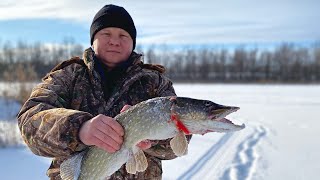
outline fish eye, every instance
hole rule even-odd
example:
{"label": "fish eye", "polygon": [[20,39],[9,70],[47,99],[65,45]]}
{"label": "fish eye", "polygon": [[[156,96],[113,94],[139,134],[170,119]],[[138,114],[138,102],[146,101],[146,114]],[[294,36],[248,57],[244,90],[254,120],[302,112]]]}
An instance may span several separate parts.
{"label": "fish eye", "polygon": [[183,103],[179,102],[181,101],[176,101],[175,104],[180,107],[183,107]]}
{"label": "fish eye", "polygon": [[177,100],[174,96],[173,98],[169,98],[171,99],[169,100],[175,104],[177,104]]}
{"label": "fish eye", "polygon": [[179,107],[181,107],[181,105],[182,103],[178,100],[175,98],[170,98],[170,101],[174,104]]}
{"label": "fish eye", "polygon": [[209,101],[205,101],[205,106],[211,106],[213,104]]}

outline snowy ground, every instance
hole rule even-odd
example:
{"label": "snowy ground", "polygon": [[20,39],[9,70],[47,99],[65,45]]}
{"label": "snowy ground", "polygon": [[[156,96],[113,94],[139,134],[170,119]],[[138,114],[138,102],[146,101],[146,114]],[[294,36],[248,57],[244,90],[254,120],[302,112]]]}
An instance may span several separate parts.
{"label": "snowy ground", "polygon": [[14,119],[16,115],[20,109],[21,107],[20,103],[19,103],[15,101],[10,99],[6,99],[0,96],[0,120],[7,120]]}
{"label": "snowy ground", "polygon": [[[273,179],[277,180],[284,179],[318,179],[320,175],[320,144],[318,140],[320,122],[316,115],[320,108],[320,85],[208,85],[196,84],[192,85],[182,84],[176,84],[175,88],[178,95],[211,100],[220,104],[240,106],[241,110],[227,117],[239,124],[246,123],[246,128],[239,132],[226,134],[212,133],[201,136],[194,136],[189,146],[188,155],[174,160],[163,162],[163,179],[167,180],[176,179],[220,179],[224,180],[249,179]],[[1,179],[45,179],[45,172],[50,163],[49,159],[34,156],[27,148],[5,148],[0,150],[0,159]],[[2,104],[0,102],[0,112],[5,112]]]}

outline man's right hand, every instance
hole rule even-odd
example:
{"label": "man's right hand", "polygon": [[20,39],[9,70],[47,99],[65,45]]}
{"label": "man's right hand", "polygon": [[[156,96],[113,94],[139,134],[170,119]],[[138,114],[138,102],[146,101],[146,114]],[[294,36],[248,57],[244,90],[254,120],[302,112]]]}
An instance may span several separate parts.
{"label": "man's right hand", "polygon": [[123,142],[123,138],[124,132],[123,127],[116,121],[112,118],[101,114],[99,114],[83,124],[80,129],[79,133],[79,137],[82,142],[87,145],[94,145],[105,150],[106,151],[110,153],[113,153],[120,149]]}

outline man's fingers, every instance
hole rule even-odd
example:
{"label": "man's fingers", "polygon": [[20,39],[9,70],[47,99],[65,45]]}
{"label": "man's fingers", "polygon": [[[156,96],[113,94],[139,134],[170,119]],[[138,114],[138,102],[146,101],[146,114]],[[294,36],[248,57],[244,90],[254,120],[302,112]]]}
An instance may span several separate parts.
{"label": "man's fingers", "polygon": [[115,132],[121,136],[125,135],[124,134],[124,132],[123,128],[118,122],[111,118],[106,118],[102,119],[104,123],[112,128]]}
{"label": "man's fingers", "polygon": [[109,136],[110,135],[105,134],[99,130],[97,130],[96,132],[95,130],[94,136],[105,144],[109,145],[111,147],[116,150],[119,150],[121,146],[122,145],[118,143]]}
{"label": "man's fingers", "polygon": [[98,147],[110,153],[113,153],[117,151],[116,149],[112,147],[108,144],[104,143],[104,142],[97,138],[94,139],[96,140],[94,140],[97,147]]}
{"label": "man's fingers", "polygon": [[102,132],[106,134],[107,132],[108,136],[109,136],[115,141],[119,144],[122,144],[123,140],[122,136],[121,136],[112,128],[103,122],[102,121],[98,123],[97,122],[96,128]]}
{"label": "man's fingers", "polygon": [[128,104],[124,105],[120,112],[121,113],[125,111],[131,107],[131,105],[126,105]]}
{"label": "man's fingers", "polygon": [[136,145],[143,150],[148,149],[152,146],[152,144],[150,140],[145,140],[140,142]]}
{"label": "man's fingers", "polygon": [[82,125],[80,130],[79,133],[79,137],[82,142],[87,145],[95,145],[100,148],[104,149],[106,151],[111,153],[116,151],[120,149],[123,142],[123,139],[124,131],[121,125],[116,121],[112,118],[101,114],[94,117],[90,120],[86,122]]}

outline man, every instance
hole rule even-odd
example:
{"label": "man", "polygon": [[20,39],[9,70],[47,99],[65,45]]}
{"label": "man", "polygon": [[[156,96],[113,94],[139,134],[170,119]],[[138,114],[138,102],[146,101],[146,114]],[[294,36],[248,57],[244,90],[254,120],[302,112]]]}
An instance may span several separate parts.
{"label": "man", "polygon": [[[162,96],[171,96],[175,94],[171,81],[163,75],[164,67],[157,65],[144,64],[141,60],[142,56],[133,51],[136,44],[136,29],[130,14],[122,7],[111,5],[106,5],[96,14],[91,25],[90,32],[92,48],[85,49],[82,59],[75,57],[61,63],[43,78],[42,82],[34,88],[30,97],[23,106],[18,115],[19,127],[24,140],[34,154],[42,156],[52,157],[53,161],[47,172],[50,179],[61,179],[59,167],[62,162],[73,154],[83,150],[90,145],[94,145],[110,153],[119,150],[123,142],[124,131],[121,125],[112,118],[128,108],[128,104],[133,105],[153,97]],[[145,141],[137,145],[144,150],[148,160],[148,169],[144,172],[140,172],[133,175],[126,172],[124,166],[112,175],[110,179],[161,179],[162,169],[160,160],[176,158],[169,145],[169,140],[155,142]]]}

